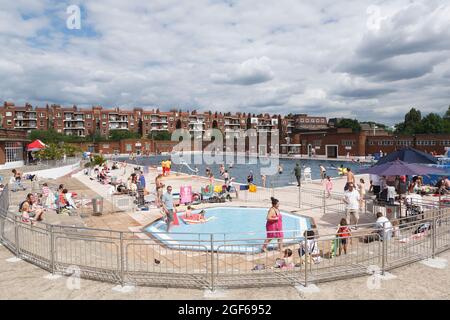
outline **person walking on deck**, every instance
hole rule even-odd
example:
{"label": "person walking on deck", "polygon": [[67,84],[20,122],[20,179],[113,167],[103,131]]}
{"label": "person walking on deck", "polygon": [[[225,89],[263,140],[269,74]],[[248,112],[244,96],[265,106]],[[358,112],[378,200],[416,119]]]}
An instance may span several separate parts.
{"label": "person walking on deck", "polygon": [[297,182],[297,186],[300,187],[301,185],[301,167],[299,162],[297,162],[295,168],[294,167],[294,172]]}
{"label": "person walking on deck", "polygon": [[172,193],[172,186],[168,186],[167,188],[167,192],[162,196],[162,206],[164,211],[166,215],[167,233],[168,231],[169,233],[171,224],[174,220],[175,209],[174,208],[174,201]]}

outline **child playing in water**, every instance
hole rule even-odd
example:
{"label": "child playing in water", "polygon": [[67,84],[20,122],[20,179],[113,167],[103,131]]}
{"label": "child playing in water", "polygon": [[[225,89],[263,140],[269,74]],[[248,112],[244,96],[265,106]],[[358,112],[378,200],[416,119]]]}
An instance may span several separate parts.
{"label": "child playing in water", "polygon": [[188,218],[188,219],[192,217],[192,207],[190,206],[188,206],[186,211],[184,215],[184,218]]}
{"label": "child playing in water", "polygon": [[208,221],[205,218],[205,212],[206,214],[205,210],[201,210],[199,214],[195,215],[195,217],[199,222],[204,223]]}
{"label": "child playing in water", "polygon": [[200,213],[196,214],[192,214],[191,212],[192,208],[189,206],[187,211],[186,211],[184,219],[185,223],[189,224],[202,223],[206,223],[207,221],[205,218],[205,214],[206,214],[205,210],[201,210]]}

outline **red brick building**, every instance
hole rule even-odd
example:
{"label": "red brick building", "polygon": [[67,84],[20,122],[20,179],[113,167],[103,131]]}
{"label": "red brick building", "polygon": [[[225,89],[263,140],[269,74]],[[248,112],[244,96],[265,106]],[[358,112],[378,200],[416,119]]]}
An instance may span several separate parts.
{"label": "red brick building", "polygon": [[4,169],[18,167],[23,165],[26,159],[26,145],[30,142],[27,138],[26,131],[22,130],[12,129],[6,129],[2,128],[0,131],[0,169]]}
{"label": "red brick building", "polygon": [[311,129],[322,128],[326,121],[325,117],[310,117],[304,114],[289,116],[262,114],[257,115],[248,113],[196,112],[198,111],[185,112],[174,109],[164,113],[158,109],[145,110],[141,108],[134,108],[130,110],[124,110],[117,107],[112,109],[105,109],[99,106],[83,109],[76,106],[68,107],[53,104],[49,106],[33,108],[29,103],[22,107],[6,101],[0,108],[0,126],[9,129],[23,129],[29,132],[36,129],[45,130],[53,128],[58,132],[67,135],[85,136],[97,133],[103,136],[108,136],[111,130],[125,130],[140,133],[144,138],[153,132],[166,131],[170,133],[177,129],[185,129],[196,135],[202,135],[207,129],[218,128],[227,138],[241,131],[252,128],[259,132],[271,134],[274,130],[280,130],[280,141],[286,144],[286,138],[291,134],[294,127]]}
{"label": "red brick building", "polygon": [[291,143],[300,145],[301,154],[310,154],[314,147],[316,155],[325,156],[332,158],[351,156],[365,156],[380,152],[387,153],[406,147],[411,147],[429,153],[434,152],[438,154],[445,154],[447,147],[450,147],[450,134],[419,134],[411,136],[397,135],[387,133],[384,135],[370,135],[370,133],[363,131],[354,134],[350,129],[343,129],[328,128],[330,129],[299,132],[295,132]]}

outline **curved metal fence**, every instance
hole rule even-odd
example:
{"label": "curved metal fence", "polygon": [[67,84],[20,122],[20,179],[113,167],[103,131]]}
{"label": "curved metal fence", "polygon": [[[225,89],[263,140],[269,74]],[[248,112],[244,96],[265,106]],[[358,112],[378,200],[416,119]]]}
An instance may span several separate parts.
{"label": "curved metal fence", "polygon": [[218,287],[230,288],[308,284],[366,275],[385,271],[431,257],[448,249],[450,245],[450,208],[434,208],[428,210],[416,220],[401,224],[390,239],[387,234],[393,231],[364,224],[347,239],[348,245],[346,254],[336,234],[325,235],[309,240],[284,239],[296,241],[284,247],[291,250],[292,256],[284,258],[278,250],[260,251],[264,239],[246,239],[245,244],[238,235],[228,236],[213,234],[181,242],[172,240],[165,234],[170,245],[164,245],[145,233],[116,231],[52,225],[41,223],[34,225],[22,222],[20,216],[9,212],[8,185],[0,195],[0,239],[3,245],[18,257],[55,274],[71,275],[75,272],[83,278],[124,284],[172,287],[205,288],[214,289]]}

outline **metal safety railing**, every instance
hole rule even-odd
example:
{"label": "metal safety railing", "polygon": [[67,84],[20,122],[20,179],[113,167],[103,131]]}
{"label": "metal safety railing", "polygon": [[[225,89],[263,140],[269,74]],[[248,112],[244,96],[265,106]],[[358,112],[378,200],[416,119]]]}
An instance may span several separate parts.
{"label": "metal safety railing", "polygon": [[387,229],[374,224],[360,225],[358,231],[352,231],[344,241],[336,234],[322,235],[306,239],[298,233],[286,231],[283,241],[283,252],[278,251],[276,240],[265,253],[261,250],[265,238],[257,234],[252,236],[239,234],[200,234],[196,237],[177,234],[182,240],[173,240],[168,233],[160,233],[158,238],[165,238],[162,243],[150,234],[54,225],[39,223],[35,225],[23,222],[20,216],[9,212],[8,185],[0,195],[0,242],[18,257],[53,273],[72,275],[76,269],[80,277],[122,284],[174,287],[205,288],[213,289],[220,288],[307,284],[371,274],[377,270],[382,272],[434,256],[450,248],[450,207],[429,209],[411,221],[399,221],[398,229]]}

